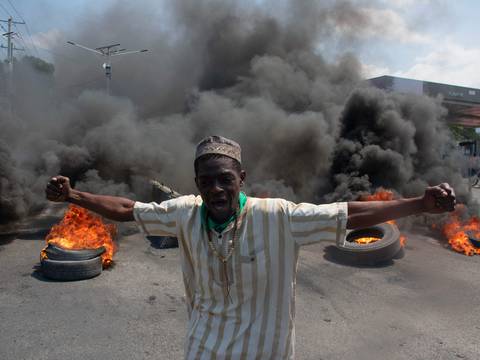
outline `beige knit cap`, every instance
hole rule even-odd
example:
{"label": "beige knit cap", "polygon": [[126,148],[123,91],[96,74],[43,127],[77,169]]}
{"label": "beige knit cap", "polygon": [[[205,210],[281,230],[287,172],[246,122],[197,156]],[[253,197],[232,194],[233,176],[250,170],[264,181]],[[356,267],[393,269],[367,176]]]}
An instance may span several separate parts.
{"label": "beige knit cap", "polygon": [[205,138],[198,143],[196,147],[195,159],[207,154],[218,154],[227,156],[232,158],[236,160],[241,164],[241,148],[239,144],[234,141],[218,135],[213,135]]}

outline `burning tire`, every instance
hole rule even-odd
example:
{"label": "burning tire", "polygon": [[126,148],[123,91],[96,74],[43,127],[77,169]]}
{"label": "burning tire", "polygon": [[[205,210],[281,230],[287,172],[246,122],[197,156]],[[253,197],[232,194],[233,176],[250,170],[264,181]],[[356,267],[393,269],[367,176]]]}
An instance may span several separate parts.
{"label": "burning tire", "polygon": [[[381,224],[362,229],[353,230],[348,233],[343,244],[336,245],[344,257],[353,262],[360,264],[372,264],[386,261],[392,259],[401,250],[400,235],[398,228],[395,225],[387,223]],[[364,244],[357,243],[355,240],[367,237],[372,237],[379,240],[370,243]]]}
{"label": "burning tire", "polygon": [[98,256],[91,259],[67,261],[63,260],[54,260],[46,258],[41,260],[41,268],[45,277],[56,280],[61,280],[66,281],[86,279],[98,276],[102,271],[102,258]]}
{"label": "burning tire", "polygon": [[105,248],[102,247],[95,249],[69,250],[50,244],[45,248],[45,253],[50,260],[57,260],[76,261],[87,260],[92,259],[101,255],[105,252]]}

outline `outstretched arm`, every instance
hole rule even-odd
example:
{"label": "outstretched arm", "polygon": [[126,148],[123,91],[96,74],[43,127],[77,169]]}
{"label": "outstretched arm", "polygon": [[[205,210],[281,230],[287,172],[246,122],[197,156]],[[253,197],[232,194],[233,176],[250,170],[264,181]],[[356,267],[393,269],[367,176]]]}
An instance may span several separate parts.
{"label": "outstretched arm", "polygon": [[348,212],[347,229],[353,229],[366,227],[394,219],[422,213],[442,213],[448,211],[453,211],[455,206],[455,195],[453,190],[448,184],[444,183],[437,186],[427,188],[424,195],[420,197],[387,201],[357,201],[348,203]]}
{"label": "outstretched arm", "polygon": [[47,199],[56,202],[69,202],[97,213],[109,219],[117,221],[133,221],[134,219],[133,213],[134,201],[129,199],[115,196],[97,195],[72,189],[70,185],[70,181],[68,177],[61,176],[57,176],[51,178],[45,190]]}

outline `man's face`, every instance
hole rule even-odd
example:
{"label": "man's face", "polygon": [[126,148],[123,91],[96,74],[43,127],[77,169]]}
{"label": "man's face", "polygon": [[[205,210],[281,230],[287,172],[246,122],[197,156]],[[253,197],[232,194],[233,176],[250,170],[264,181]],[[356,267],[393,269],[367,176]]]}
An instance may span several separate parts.
{"label": "man's face", "polygon": [[233,160],[227,157],[222,157],[199,160],[198,164],[198,168],[195,180],[197,187],[206,206],[210,217],[215,221],[219,223],[225,223],[237,208],[240,189],[245,178],[245,173],[243,170],[239,172],[235,166]]}

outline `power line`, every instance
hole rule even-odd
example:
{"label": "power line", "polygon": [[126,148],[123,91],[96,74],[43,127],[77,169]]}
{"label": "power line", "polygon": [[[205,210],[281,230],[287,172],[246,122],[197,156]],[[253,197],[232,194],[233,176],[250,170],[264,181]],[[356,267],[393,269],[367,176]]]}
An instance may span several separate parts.
{"label": "power line", "polygon": [[6,61],[8,68],[7,86],[7,90],[8,96],[13,96],[13,86],[14,78],[13,80],[14,62],[14,51],[25,51],[25,49],[15,47],[12,39],[15,34],[12,30],[12,25],[16,24],[22,24],[22,22],[14,21],[11,16],[7,19],[9,20],[4,20],[0,19],[0,23],[7,23],[7,32],[3,34],[7,39],[7,46],[0,45],[0,47],[7,49],[7,61]]}
{"label": "power line", "polygon": [[[46,48],[38,47],[36,48],[47,52],[48,52],[57,56],[59,56],[69,60],[73,62],[77,62],[77,59],[51,50]],[[20,34],[22,33],[17,33],[22,41],[23,45],[28,48],[27,44],[23,38],[24,37]],[[8,32],[6,28],[0,23],[0,28],[6,33]],[[15,25],[14,25],[15,27],[17,26]]]}
{"label": "power line", "polygon": [[16,24],[14,23],[13,25],[16,31],[16,33],[15,34],[20,38],[23,40],[23,38],[20,30]]}
{"label": "power line", "polygon": [[34,49],[38,57],[40,57],[40,55],[37,48],[36,47],[32,37],[27,23],[23,17],[16,8],[10,0],[7,0],[7,1],[13,9],[18,16],[23,22],[27,31],[28,37],[29,35],[30,42]]}
{"label": "power line", "polygon": [[20,19],[24,22],[25,22],[25,21],[21,15],[17,10],[10,0],[7,0],[7,1],[13,9]]}
{"label": "power line", "polygon": [[[8,42],[5,48],[2,44],[0,47],[7,49],[7,61],[10,65],[10,68],[13,64],[13,51],[17,50],[20,51],[25,51],[25,49],[19,48],[15,48],[12,40],[14,35],[18,35],[21,36],[21,34],[16,33],[12,32],[12,25],[18,30],[17,24],[22,24],[26,22],[21,22],[13,21],[12,16],[9,10],[0,2],[0,7],[8,16],[9,20],[0,20],[0,23],[3,22],[8,23],[8,31],[4,26],[0,24],[2,30],[6,32],[3,35],[7,37]],[[25,41],[21,40],[23,41],[23,45],[26,47]]]}
{"label": "power line", "polygon": [[10,17],[11,17],[11,14],[10,13],[5,6],[1,3],[0,4],[0,8],[2,8],[6,14]]}
{"label": "power line", "polygon": [[[27,53],[30,53],[28,46],[23,37],[15,22],[12,22],[13,25],[17,31],[18,32],[12,33],[12,36],[17,35],[18,37],[21,41],[26,50]],[[0,28],[6,33],[8,33],[8,31],[0,22]]]}
{"label": "power line", "polygon": [[[1,24],[2,23],[7,23],[7,30],[5,34],[3,34],[7,39],[7,43],[8,57],[7,61],[9,65],[10,74],[11,73],[13,73],[13,55],[14,51],[25,51],[25,49],[17,48],[14,45],[12,39],[15,34],[12,30],[12,25],[19,24],[23,24],[24,22],[13,21],[12,17],[9,17],[8,20],[4,20],[0,19]],[[5,48],[3,44],[0,47]]]}
{"label": "power line", "polygon": [[20,18],[23,22],[24,20],[15,7],[10,0],[7,0],[7,1],[16,13]]}
{"label": "power line", "polygon": [[[20,39],[20,40],[24,47],[27,54],[28,55],[32,55],[32,54],[25,41],[21,33],[20,32],[16,32],[15,35],[17,35],[17,38]],[[16,28],[17,28],[15,24],[14,26]]]}
{"label": "power line", "polygon": [[[0,23],[0,28],[5,32],[3,33],[7,33],[8,32],[6,28]],[[5,50],[7,53],[7,58],[8,56],[8,49],[4,48],[6,47],[0,46],[0,49]]]}

